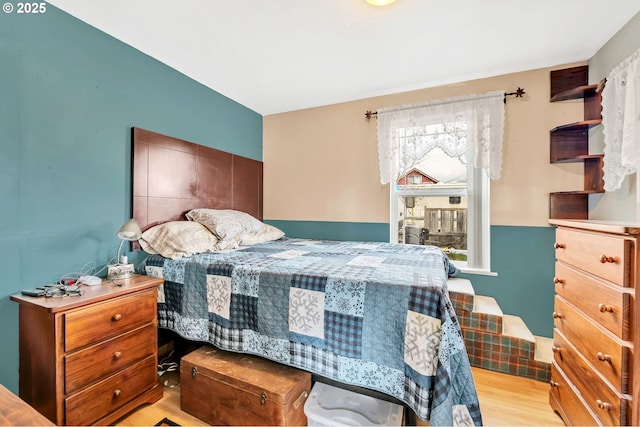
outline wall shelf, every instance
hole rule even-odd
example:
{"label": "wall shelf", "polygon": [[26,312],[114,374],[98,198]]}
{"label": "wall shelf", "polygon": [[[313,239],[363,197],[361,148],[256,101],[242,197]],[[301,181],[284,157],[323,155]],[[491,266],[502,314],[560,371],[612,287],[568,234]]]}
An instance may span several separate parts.
{"label": "wall shelf", "polygon": [[568,130],[572,130],[578,128],[590,128],[599,125],[602,121],[601,117],[600,119],[583,120],[583,121],[558,126],[550,131],[551,133],[560,132]]}
{"label": "wall shelf", "polygon": [[583,85],[578,87],[561,92],[556,94],[551,97],[550,102],[555,102],[560,101],[577,99],[582,98],[587,98],[594,95],[597,90],[598,85]]}
{"label": "wall shelf", "polygon": [[601,119],[595,120],[587,120],[570,124],[559,126],[550,131],[550,163],[574,161],[581,161],[584,156],[588,156],[588,145],[589,129],[601,123]]}
{"label": "wall shelf", "polygon": [[584,185],[583,190],[556,192],[550,194],[550,207],[549,218],[554,219],[588,219],[588,196],[592,194],[603,193],[603,154],[589,154],[589,129],[601,124],[601,85],[588,85],[588,66],[580,66],[561,70],[551,71],[550,77],[551,85],[551,91],[550,102],[555,102],[579,99],[583,99],[584,107],[584,120],[577,122],[558,126],[550,131],[550,163],[568,163],[579,162],[584,163]]}

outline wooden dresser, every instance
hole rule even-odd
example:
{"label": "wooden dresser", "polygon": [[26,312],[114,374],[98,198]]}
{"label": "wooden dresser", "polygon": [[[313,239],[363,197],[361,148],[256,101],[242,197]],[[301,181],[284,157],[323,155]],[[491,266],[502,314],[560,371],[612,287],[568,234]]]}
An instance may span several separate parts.
{"label": "wooden dresser", "polygon": [[640,381],[636,367],[640,367],[639,352],[633,352],[640,344],[635,291],[638,279],[640,224],[581,220],[554,220],[549,222],[556,227],[555,249],[556,261],[555,271],[554,340],[550,395],[550,404],[568,425],[638,425]]}
{"label": "wooden dresser", "polygon": [[141,404],[154,402],[162,397],[163,391],[157,375],[157,288],[163,280],[146,276],[134,275],[127,279],[103,282],[95,286],[83,286],[84,295],[60,298],[32,297],[14,294],[11,299],[19,303],[19,358],[20,368],[19,389],[20,397],[57,425],[73,425],[110,424]]}

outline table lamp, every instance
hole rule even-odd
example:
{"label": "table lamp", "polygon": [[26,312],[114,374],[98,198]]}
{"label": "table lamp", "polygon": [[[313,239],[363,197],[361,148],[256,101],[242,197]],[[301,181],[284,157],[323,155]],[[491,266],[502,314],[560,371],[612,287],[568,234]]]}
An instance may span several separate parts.
{"label": "table lamp", "polygon": [[126,256],[121,256],[121,250],[125,241],[135,241],[141,238],[142,233],[140,228],[134,218],[132,218],[125,222],[116,234],[121,240],[117,253],[116,264],[108,264],[108,272],[107,279],[122,279],[130,277],[133,274],[134,268],[133,264],[129,264]]}

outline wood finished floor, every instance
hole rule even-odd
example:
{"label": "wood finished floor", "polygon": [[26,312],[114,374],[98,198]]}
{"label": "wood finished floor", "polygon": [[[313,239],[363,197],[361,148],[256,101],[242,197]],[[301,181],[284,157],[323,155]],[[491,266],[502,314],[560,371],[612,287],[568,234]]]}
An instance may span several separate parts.
{"label": "wood finished floor", "polygon": [[[561,418],[549,407],[548,396],[549,385],[545,383],[477,368],[472,368],[483,416],[484,426],[565,426]],[[183,426],[194,426],[205,425],[204,422],[180,410],[180,388],[178,372],[171,372],[164,375],[165,381],[164,395],[161,400],[151,405],[145,405],[117,422],[116,426],[152,426],[165,417]]]}

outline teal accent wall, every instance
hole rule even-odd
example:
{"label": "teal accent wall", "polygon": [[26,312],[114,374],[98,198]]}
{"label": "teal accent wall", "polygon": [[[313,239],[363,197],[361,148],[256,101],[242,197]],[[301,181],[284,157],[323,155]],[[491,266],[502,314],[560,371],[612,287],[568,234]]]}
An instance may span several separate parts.
{"label": "teal accent wall", "polygon": [[[554,291],[553,281],[555,254],[553,249],[554,237],[554,227],[491,226],[491,252],[492,270],[498,276],[490,276],[474,274],[461,274],[471,281],[477,294],[495,298],[505,314],[515,315],[521,317],[535,336],[553,337],[553,323],[552,319]],[[280,229],[289,237],[337,240],[372,241],[389,241],[389,223],[365,223],[265,220]]]}
{"label": "teal accent wall", "polygon": [[497,273],[497,276],[472,275],[465,274],[461,275],[473,283],[476,294],[494,297],[504,313],[521,317],[534,335],[549,337],[553,337],[553,321],[552,317],[555,291],[553,281],[555,265],[555,253],[553,246],[555,239],[555,228],[548,227],[495,226],[491,226],[491,257],[492,271]]}
{"label": "teal accent wall", "polygon": [[18,392],[18,305],[9,300],[10,294],[52,282],[67,274],[105,265],[115,255],[119,241],[114,234],[130,215],[131,127],[140,127],[262,161],[262,116],[183,75],[146,55],[47,4],[47,12],[39,15],[0,14],[0,255],[3,277],[0,285],[0,382],[14,392]]}

